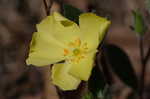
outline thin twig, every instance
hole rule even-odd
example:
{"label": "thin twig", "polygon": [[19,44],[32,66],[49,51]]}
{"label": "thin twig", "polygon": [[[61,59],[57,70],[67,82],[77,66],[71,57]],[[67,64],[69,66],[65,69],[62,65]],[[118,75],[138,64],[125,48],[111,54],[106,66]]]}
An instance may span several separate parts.
{"label": "thin twig", "polygon": [[49,14],[49,12],[47,2],[46,0],[43,0],[44,5],[47,17]]}
{"label": "thin twig", "polygon": [[50,0],[50,4],[49,7],[46,0],[43,0],[44,5],[47,17],[50,13],[50,10],[52,6],[53,2],[53,0]]}
{"label": "thin twig", "polygon": [[50,4],[48,8],[49,10],[49,14],[52,7],[54,0],[50,0]]}
{"label": "thin twig", "polygon": [[146,65],[150,57],[150,46],[148,50],[148,51],[144,60],[144,61]]}
{"label": "thin twig", "polygon": [[144,60],[144,51],[143,47],[144,49],[143,42],[143,37],[140,37],[140,41],[139,46],[140,44],[139,48],[140,46],[140,52],[141,60],[142,68],[140,80],[139,91],[140,99],[143,99],[143,95],[145,87],[145,76],[146,68],[146,64]]}
{"label": "thin twig", "polygon": [[4,58],[5,50],[1,45],[0,47],[0,53],[1,51],[0,58],[0,64],[2,64],[2,67],[1,65],[0,70],[1,68],[0,73],[4,73],[7,72],[7,67],[6,69]]}

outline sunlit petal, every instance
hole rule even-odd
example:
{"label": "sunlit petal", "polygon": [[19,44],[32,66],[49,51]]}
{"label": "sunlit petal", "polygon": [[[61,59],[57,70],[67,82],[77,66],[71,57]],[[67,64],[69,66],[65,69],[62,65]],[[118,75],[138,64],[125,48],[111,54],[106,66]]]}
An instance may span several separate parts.
{"label": "sunlit petal", "polygon": [[94,52],[89,53],[85,56],[83,56],[85,57],[78,62],[79,63],[73,62],[71,64],[71,68],[69,69],[69,73],[74,76],[82,80],[83,80],[87,81],[89,78],[91,73],[92,67],[93,69],[95,55],[96,51]]}
{"label": "sunlit petal", "polygon": [[64,60],[64,58],[65,58],[63,54],[64,54],[63,49],[63,45],[51,37],[46,37],[41,34],[43,33],[35,33],[33,36],[30,47],[29,55],[27,61],[26,61],[28,65],[30,64],[38,66],[48,65],[49,64],[53,64],[60,61]]}
{"label": "sunlit petal", "polygon": [[77,89],[77,88],[79,85],[81,81],[81,80],[77,78],[72,76],[73,75],[68,74],[68,71],[70,67],[70,65],[66,64],[55,64],[52,68],[52,80],[53,84],[57,85],[57,86],[63,90],[72,90]]}
{"label": "sunlit petal", "polygon": [[110,23],[111,22],[106,19],[98,16],[92,13],[84,13],[86,14],[82,14],[79,19],[79,21],[81,32],[83,35],[83,37],[82,35],[84,41],[87,42],[88,45],[90,49],[95,49],[97,48],[99,44],[102,40],[104,36],[104,33],[105,35],[107,29],[110,24]]}

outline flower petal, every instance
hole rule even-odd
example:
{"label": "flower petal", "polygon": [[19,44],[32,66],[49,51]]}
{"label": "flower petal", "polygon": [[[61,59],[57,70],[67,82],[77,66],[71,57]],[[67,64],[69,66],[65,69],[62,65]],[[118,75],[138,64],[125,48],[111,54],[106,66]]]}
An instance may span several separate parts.
{"label": "flower petal", "polygon": [[28,59],[26,61],[28,65],[31,64],[38,66],[46,65],[51,64],[64,60],[64,58],[65,58],[63,54],[64,54],[63,49],[64,46],[56,40],[52,38],[52,37],[48,35],[49,36],[45,35],[42,35],[42,33],[34,33],[33,36],[30,47],[30,50]]}
{"label": "flower petal", "polygon": [[78,79],[78,78],[71,76],[73,75],[68,74],[68,71],[70,67],[70,65],[66,64],[55,64],[52,68],[52,80],[53,84],[57,85],[57,86],[63,90],[72,90],[77,89],[77,88],[79,85],[81,81],[81,80]]}
{"label": "flower petal", "polygon": [[44,33],[48,33],[53,32],[53,25],[52,25],[54,22],[54,20],[52,16],[47,16],[46,18],[42,20],[39,24],[36,25],[37,31],[37,32]]}
{"label": "flower petal", "polygon": [[82,80],[87,81],[89,78],[93,67],[95,55],[96,51],[94,52],[88,53],[84,58],[79,61],[79,63],[73,63],[72,61],[71,66],[71,67],[69,71],[69,72],[71,75],[76,77]]}
{"label": "flower petal", "polygon": [[69,20],[57,12],[55,12],[54,11],[53,16],[56,21],[60,21]]}
{"label": "flower petal", "polygon": [[55,12],[50,16],[46,17],[41,23],[37,25],[37,28],[38,32],[47,33],[53,37],[57,40],[62,43],[67,44],[71,41],[73,41],[78,38],[80,37],[80,30],[77,24],[72,21],[69,20],[64,17],[60,14],[56,12]]}
{"label": "flower petal", "polygon": [[101,42],[103,38],[106,31],[110,24],[110,20],[109,22],[107,19],[94,15],[96,14],[88,13],[84,13],[86,14],[82,14],[79,19],[80,28],[82,33],[83,33],[83,37],[82,35],[84,41],[87,42],[88,45],[90,49],[96,49],[98,47],[99,43],[100,42]]}
{"label": "flower petal", "polygon": [[52,36],[58,40],[59,41],[66,45],[68,45],[69,42],[72,42],[77,39],[80,38],[80,34],[81,35],[79,27],[74,22],[67,20],[63,21],[56,21],[56,23],[54,25],[55,32],[53,32]]}

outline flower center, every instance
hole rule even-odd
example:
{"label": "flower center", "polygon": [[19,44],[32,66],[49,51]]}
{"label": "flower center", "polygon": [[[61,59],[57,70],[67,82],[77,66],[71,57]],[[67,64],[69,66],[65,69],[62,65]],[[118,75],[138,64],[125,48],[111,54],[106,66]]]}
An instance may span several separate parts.
{"label": "flower center", "polygon": [[76,48],[73,50],[73,54],[76,56],[80,54],[80,49]]}
{"label": "flower center", "polygon": [[88,46],[87,48],[87,43],[80,42],[82,41],[78,38],[79,39],[77,39],[74,41],[69,43],[68,45],[69,49],[64,49],[64,56],[67,56],[69,61],[72,62],[78,63],[80,60],[84,58],[87,52]]}

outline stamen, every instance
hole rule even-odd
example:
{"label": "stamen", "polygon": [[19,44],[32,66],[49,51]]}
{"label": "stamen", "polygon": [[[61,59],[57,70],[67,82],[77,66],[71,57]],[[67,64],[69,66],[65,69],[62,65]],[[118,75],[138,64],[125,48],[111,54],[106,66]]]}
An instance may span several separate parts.
{"label": "stamen", "polygon": [[67,61],[69,62],[78,63],[83,59],[85,58],[85,55],[87,51],[88,47],[86,42],[82,43],[80,39],[81,38],[78,38],[74,41],[69,43],[68,46],[70,47],[70,51],[69,49],[64,49],[64,54],[65,56],[69,56],[71,58]]}
{"label": "stamen", "polygon": [[75,44],[76,46],[80,46],[81,44],[81,40],[79,38],[75,40]]}
{"label": "stamen", "polygon": [[68,49],[64,49],[64,56],[68,55],[69,54],[69,50]]}
{"label": "stamen", "polygon": [[88,49],[87,44],[88,43],[84,43],[83,45],[83,49],[87,50]]}

